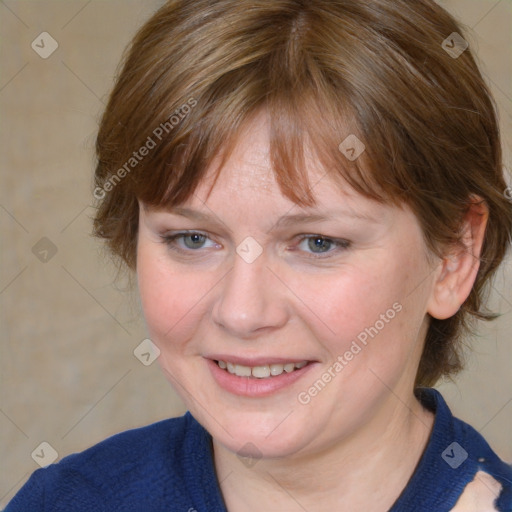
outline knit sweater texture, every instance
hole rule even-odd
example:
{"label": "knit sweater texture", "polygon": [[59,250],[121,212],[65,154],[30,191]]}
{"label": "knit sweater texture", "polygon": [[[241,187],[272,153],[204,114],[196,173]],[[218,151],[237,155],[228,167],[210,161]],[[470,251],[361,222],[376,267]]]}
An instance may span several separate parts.
{"label": "knit sweater texture", "polygon": [[[7,506],[4,512],[171,512],[227,512],[213,465],[211,436],[188,412],[183,416],[162,421],[140,428],[119,433],[80,453],[70,455],[43,469],[36,470]],[[453,416],[439,392],[429,388],[418,389],[417,395],[424,406],[435,413],[434,427],[425,450],[414,473],[390,512],[463,512],[512,511],[512,466],[500,460],[480,434],[469,425]]]}

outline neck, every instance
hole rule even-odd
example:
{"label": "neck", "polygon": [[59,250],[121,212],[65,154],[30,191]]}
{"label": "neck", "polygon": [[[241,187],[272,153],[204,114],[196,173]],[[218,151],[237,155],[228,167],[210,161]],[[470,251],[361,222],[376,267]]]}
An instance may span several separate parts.
{"label": "neck", "polygon": [[342,505],[345,510],[389,510],[407,484],[426,446],[433,424],[433,414],[423,408],[411,393],[404,399],[389,393],[381,407],[364,426],[335,444],[324,447],[321,451],[299,453],[285,459],[260,459],[248,464],[214,440],[213,440],[215,464],[220,485],[229,511],[240,512],[256,510],[271,510],[296,511],[326,509],[338,509]]}

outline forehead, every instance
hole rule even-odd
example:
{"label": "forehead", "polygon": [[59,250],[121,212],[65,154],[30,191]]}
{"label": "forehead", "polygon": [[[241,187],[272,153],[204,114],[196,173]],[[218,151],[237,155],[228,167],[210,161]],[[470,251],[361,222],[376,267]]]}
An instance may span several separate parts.
{"label": "forehead", "polygon": [[323,212],[337,208],[356,217],[369,217],[386,209],[386,205],[370,199],[357,192],[340,176],[336,178],[324,168],[307,145],[304,148],[306,168],[310,185],[316,204],[307,208],[300,208],[282,193],[277,182],[271,162],[270,147],[270,133],[268,119],[264,112],[259,114],[244,126],[237,138],[233,150],[221,168],[216,181],[214,179],[220,160],[220,156],[213,160],[207,168],[205,177],[200,181],[194,194],[187,203],[205,203],[211,201],[233,204],[242,202],[247,205],[265,200],[272,201],[272,205],[286,209],[294,208],[294,214],[300,211],[312,211]]}

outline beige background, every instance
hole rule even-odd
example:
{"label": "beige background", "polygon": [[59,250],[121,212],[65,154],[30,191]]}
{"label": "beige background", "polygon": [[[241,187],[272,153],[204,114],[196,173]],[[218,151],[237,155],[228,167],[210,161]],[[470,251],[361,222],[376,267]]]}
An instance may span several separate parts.
{"label": "beige background", "polygon": [[[161,2],[137,0],[96,1],[40,1],[0,0],[1,66],[0,85],[2,185],[0,199],[1,253],[0,292],[1,319],[0,414],[0,509],[38,466],[30,455],[45,440],[62,456],[81,450],[117,432],[183,413],[185,409],[155,364],[145,367],[134,357],[133,350],[146,336],[138,302],[121,284],[114,285],[114,269],[102,255],[100,243],[90,237],[91,202],[94,135],[122,50],[136,29]],[[482,326],[481,335],[472,341],[474,348],[467,370],[455,383],[439,385],[454,412],[478,429],[504,458],[512,462],[510,435],[512,411],[512,345],[510,333],[512,325],[511,263],[509,259],[492,290],[492,305],[504,315],[492,325]],[[508,0],[447,0],[442,3],[469,27],[469,44],[478,55],[499,106],[508,165],[512,130],[511,51],[512,2]],[[48,59],[42,59],[30,45],[42,31],[50,33],[60,46]],[[44,241],[32,249],[44,236],[52,242]]]}

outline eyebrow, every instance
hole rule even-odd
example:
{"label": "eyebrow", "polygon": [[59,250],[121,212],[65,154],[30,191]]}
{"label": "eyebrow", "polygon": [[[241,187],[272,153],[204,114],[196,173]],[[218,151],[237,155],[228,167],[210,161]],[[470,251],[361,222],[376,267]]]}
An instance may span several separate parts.
{"label": "eyebrow", "polygon": [[280,217],[273,228],[284,227],[298,223],[310,223],[336,220],[337,217],[349,217],[353,219],[371,221],[376,222],[376,219],[367,214],[363,214],[348,210],[337,210],[339,211],[328,212],[325,214],[293,214]]}
{"label": "eyebrow", "polygon": [[[368,221],[375,223],[379,221],[374,217],[366,213],[361,213],[350,210],[337,210],[324,214],[304,213],[284,215],[277,220],[271,229],[286,227],[299,223],[310,223],[336,220],[336,216],[345,217],[349,217],[353,219]],[[211,216],[196,210],[184,207],[174,207],[168,210],[170,214],[182,216],[199,221],[207,221],[211,220]]]}

